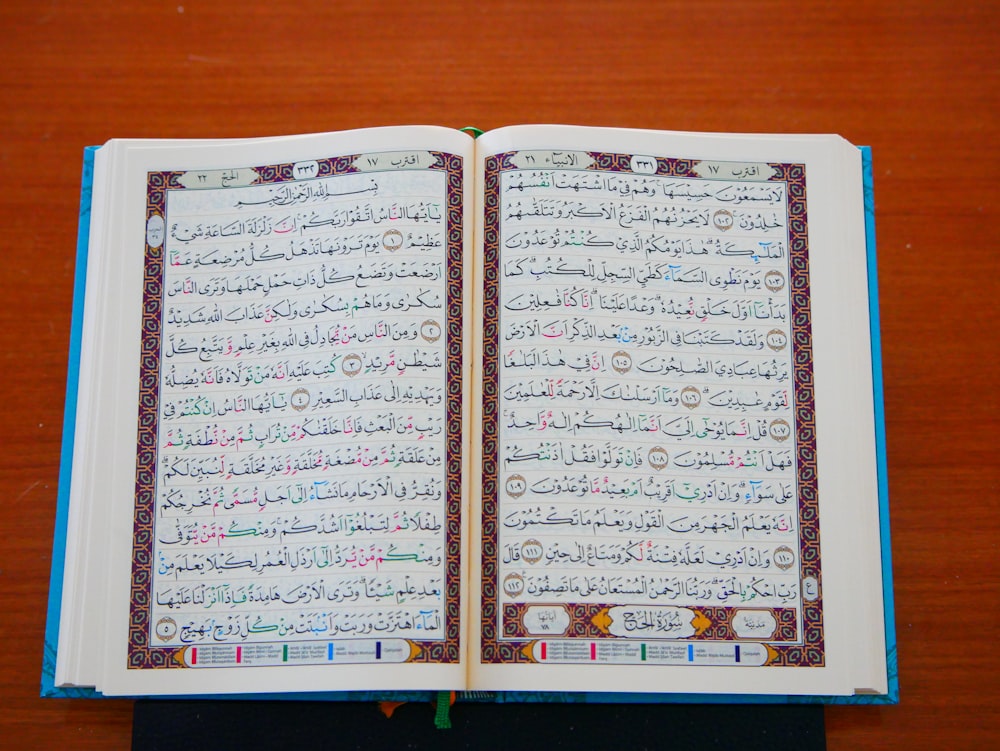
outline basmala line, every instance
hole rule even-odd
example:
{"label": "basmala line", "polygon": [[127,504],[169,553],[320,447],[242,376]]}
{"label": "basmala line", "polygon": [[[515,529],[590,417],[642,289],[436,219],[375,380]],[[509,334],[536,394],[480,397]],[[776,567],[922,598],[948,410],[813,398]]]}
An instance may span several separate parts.
{"label": "basmala line", "polygon": [[[417,192],[410,194],[392,193],[388,195],[374,195],[361,199],[357,195],[343,196],[330,196],[316,201],[278,206],[270,206],[256,203],[254,208],[208,207],[175,207],[171,210],[170,204],[185,195],[191,195],[188,188],[167,188],[166,194],[168,198],[166,209],[169,220],[175,222],[179,219],[193,219],[203,224],[207,221],[214,221],[221,224],[247,218],[285,216],[320,211],[325,208],[341,211],[345,206],[386,208],[390,205],[423,201],[437,201],[442,203],[442,217],[439,221],[443,222],[447,205],[446,186],[442,184],[440,192],[429,193]],[[197,189],[203,201],[210,194],[223,195],[228,193],[227,198],[239,199],[232,193],[252,191],[270,187],[280,187],[288,183],[263,183],[255,185],[225,188]],[[433,226],[434,220],[428,220],[423,224],[402,217],[383,221],[396,223],[409,221],[420,227]],[[442,170],[424,171],[440,177],[444,184],[445,174]],[[342,228],[332,228],[327,234],[346,231]],[[323,180],[335,179],[343,176],[326,176],[316,179]],[[214,238],[208,238],[203,242],[210,242]]]}

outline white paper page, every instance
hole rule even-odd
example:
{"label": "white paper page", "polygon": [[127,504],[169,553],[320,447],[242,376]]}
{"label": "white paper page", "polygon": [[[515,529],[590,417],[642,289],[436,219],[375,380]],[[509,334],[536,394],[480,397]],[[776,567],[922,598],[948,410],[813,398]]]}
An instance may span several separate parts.
{"label": "white paper page", "polygon": [[92,543],[106,533],[108,505],[101,503],[112,460],[102,449],[111,442],[113,421],[106,418],[117,404],[115,383],[103,375],[100,364],[118,359],[120,319],[113,303],[113,291],[121,285],[120,268],[110,267],[107,254],[96,250],[105,247],[116,223],[113,208],[125,202],[124,184],[111,180],[128,148],[169,147],[171,143],[190,149],[222,144],[219,139],[173,142],[161,139],[137,139],[110,142],[95,153],[90,228],[87,276],[80,365],[78,375],[78,397],[65,561],[63,572],[63,592],[55,680],[56,685],[94,686],[100,671],[102,650],[93,648],[95,636],[103,634],[107,607],[107,546]]}
{"label": "white paper page", "polygon": [[480,689],[709,693],[848,694],[885,671],[876,664],[859,678],[857,644],[873,659],[879,654],[882,628],[860,160],[856,149],[837,137],[742,137],[528,126],[495,131],[479,139],[480,203],[486,217],[476,239],[488,284],[480,314],[486,323],[475,361],[484,363],[485,414],[483,452],[472,474],[485,478],[477,515],[484,518],[472,591],[483,602],[481,643],[473,642],[472,685]]}
{"label": "white paper page", "polygon": [[[98,671],[97,660],[99,652],[82,649],[85,634],[100,633],[99,619],[104,609],[92,602],[85,606],[86,582],[91,558],[101,553],[85,543],[91,539],[92,507],[88,504],[85,489],[92,486],[94,463],[91,456],[95,443],[91,426],[99,404],[97,370],[103,358],[97,348],[96,330],[106,296],[102,292],[100,282],[100,257],[89,258],[87,270],[84,320],[79,375],[79,389],[75,424],[74,451],[63,580],[60,626],[54,681],[56,685],[93,684]],[[92,245],[99,244],[103,225],[100,218],[108,199],[105,191],[95,190],[92,197],[90,236]],[[102,181],[107,173],[107,150],[97,153],[95,160],[95,182]]]}
{"label": "white paper page", "polygon": [[[463,133],[407,127],[177,151],[174,144],[128,151],[121,233],[110,251],[124,278],[114,302],[123,327],[112,372],[121,407],[111,417],[115,463],[107,476],[109,572],[103,689],[108,694],[453,688],[462,686],[460,549],[462,433],[468,379],[462,379],[462,336],[466,243],[471,144]],[[186,172],[187,187],[150,191],[146,172]],[[143,297],[143,247],[147,257],[164,259],[145,271],[163,287]],[[140,430],[138,475],[135,407],[144,381],[141,426],[154,418],[158,431]],[[159,369],[152,357],[140,366],[140,347],[162,346]],[[363,155],[359,173],[339,157]],[[162,669],[127,668],[131,665],[187,665]],[[178,175],[153,177],[177,186]],[[456,155],[440,161],[430,151]],[[245,179],[257,168],[257,184]]]}

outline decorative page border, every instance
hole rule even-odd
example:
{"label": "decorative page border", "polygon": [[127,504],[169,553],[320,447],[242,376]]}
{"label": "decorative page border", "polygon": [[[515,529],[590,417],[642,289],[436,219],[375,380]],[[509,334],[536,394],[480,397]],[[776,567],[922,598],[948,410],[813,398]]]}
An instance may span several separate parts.
{"label": "decorative page border", "polygon": [[[817,479],[817,468],[805,165],[770,162],[773,173],[769,181],[786,183],[788,231],[794,404],[796,428],[796,477],[798,494],[800,583],[812,578],[816,587],[814,599],[802,599],[802,631],[799,635],[794,608],[769,608],[778,626],[767,642],[767,665],[793,667],[822,667],[825,663]],[[507,618],[516,618],[519,625],[525,604],[501,604],[496,580],[498,568],[498,529],[499,333],[500,239],[499,192],[501,172],[519,169],[510,158],[518,152],[507,152],[487,157],[485,166],[484,253],[483,405],[482,524],[481,659],[483,663],[533,663],[532,648],[535,642],[523,629],[512,628]],[[571,622],[563,638],[617,639],[601,627],[605,605],[557,603],[568,611]],[[741,641],[730,624],[734,611],[747,608],[723,607],[689,608],[708,623],[685,641]],[[586,152],[593,161],[588,170],[633,173],[630,154]],[[655,176],[701,178],[692,168],[702,160],[658,157]],[[497,633],[501,606],[508,633]],[[794,640],[797,644],[769,643]]]}
{"label": "decorative page border", "polygon": [[[127,667],[131,669],[184,668],[183,647],[154,647],[149,645],[152,597],[153,543],[159,397],[164,245],[153,247],[145,244],[141,337],[136,475]],[[430,151],[437,161],[429,168],[447,172],[446,259],[447,290],[446,437],[446,474],[445,639],[437,641],[409,641],[411,655],[407,662],[432,663],[458,663],[460,659],[460,625],[462,433],[462,382],[463,157],[445,152]],[[166,198],[168,190],[185,190],[179,179],[185,171],[148,172],[147,183],[146,227],[153,216],[166,220]],[[362,172],[353,166],[360,155],[356,154],[317,160],[319,170],[314,179]],[[253,167],[258,176],[251,185],[293,182],[293,162]]]}

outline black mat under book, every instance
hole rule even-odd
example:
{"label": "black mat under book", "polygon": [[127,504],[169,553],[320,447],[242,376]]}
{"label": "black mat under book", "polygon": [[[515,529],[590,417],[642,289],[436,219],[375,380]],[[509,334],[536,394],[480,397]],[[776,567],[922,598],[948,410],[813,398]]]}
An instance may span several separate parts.
{"label": "black mat under book", "polygon": [[451,729],[436,729],[434,722],[435,707],[432,703],[413,702],[400,706],[387,718],[375,703],[275,701],[208,701],[138,700],[134,709],[133,751],[226,751],[277,751],[281,749],[406,749],[410,751],[462,749],[524,751],[528,749],[626,748],[633,751],[673,748],[713,749],[821,751],[826,748],[823,707],[814,705],[552,704],[502,704],[458,703],[450,708]]}

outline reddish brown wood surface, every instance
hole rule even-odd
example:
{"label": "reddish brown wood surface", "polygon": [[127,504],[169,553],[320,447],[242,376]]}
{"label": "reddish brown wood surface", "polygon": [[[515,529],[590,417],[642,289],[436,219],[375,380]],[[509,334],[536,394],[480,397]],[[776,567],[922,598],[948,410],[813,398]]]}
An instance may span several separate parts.
{"label": "reddish brown wood surface", "polygon": [[114,137],[222,137],[266,135],[409,123],[490,128],[513,123],[552,122],[709,131],[835,132],[874,149],[888,438],[902,704],[897,707],[827,709],[829,748],[992,748],[1000,734],[998,719],[998,456],[998,296],[1000,292],[998,119],[1000,8],[995,2],[723,2],[325,1],[34,2],[8,0],[0,6],[0,259],[0,395],[0,646],[0,745],[19,748],[122,749],[130,744],[130,702],[43,700],[37,697],[56,490],[82,147]]}

